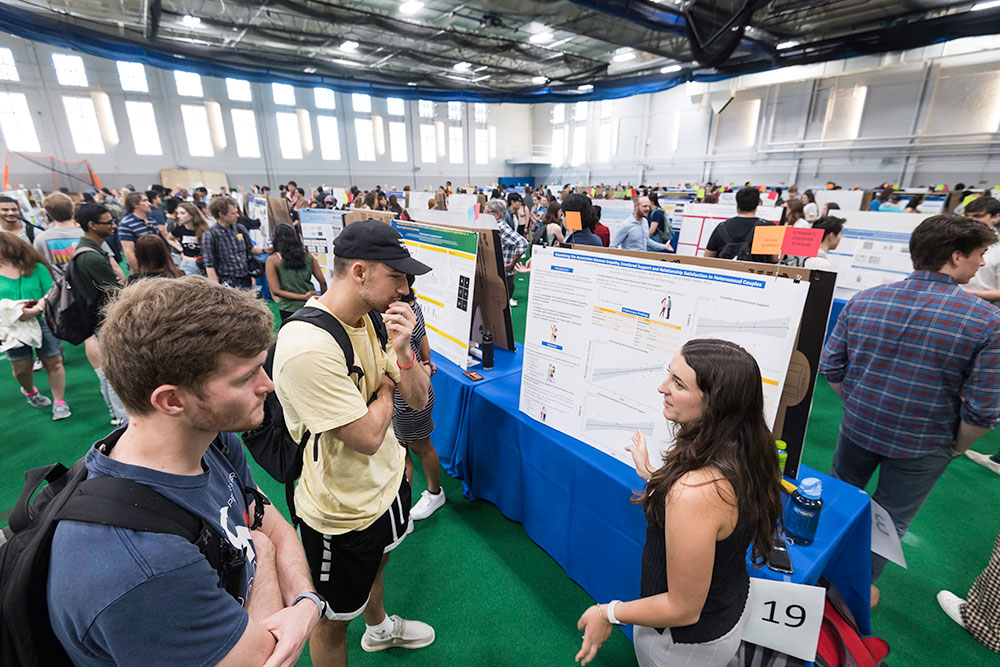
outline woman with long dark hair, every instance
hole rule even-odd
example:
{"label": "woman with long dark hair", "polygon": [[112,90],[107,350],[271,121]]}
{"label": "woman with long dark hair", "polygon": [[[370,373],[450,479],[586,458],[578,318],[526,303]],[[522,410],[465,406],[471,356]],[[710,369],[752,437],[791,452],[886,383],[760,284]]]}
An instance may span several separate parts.
{"label": "woman with long dark hair", "polygon": [[[308,299],[326,291],[326,280],[317,261],[305,248],[296,231],[289,224],[283,223],[277,226],[274,233],[273,242],[274,253],[269,256],[265,263],[265,271],[270,291],[278,306],[281,323],[304,306]],[[315,278],[319,285],[318,293],[311,279]]]}
{"label": "woman with long dark hair", "polygon": [[776,450],[763,414],[762,380],[756,360],[740,346],[724,340],[698,339],[687,342],[672,360],[667,378],[657,390],[664,396],[664,417],[676,424],[675,442],[658,469],[650,466],[643,434],[637,430],[629,447],[639,474],[649,481],[637,501],[642,503],[648,523],[646,543],[642,554],[641,599],[593,605],[579,618],[578,627],[585,632],[582,647],[575,659],[587,665],[610,634],[613,623],[635,625],[634,644],[640,667],[695,665],[702,667],[724,667],[736,653],[749,613],[749,577],[746,564],[747,549],[751,546],[754,563],[763,563],[772,548],[781,513],[780,475]]}

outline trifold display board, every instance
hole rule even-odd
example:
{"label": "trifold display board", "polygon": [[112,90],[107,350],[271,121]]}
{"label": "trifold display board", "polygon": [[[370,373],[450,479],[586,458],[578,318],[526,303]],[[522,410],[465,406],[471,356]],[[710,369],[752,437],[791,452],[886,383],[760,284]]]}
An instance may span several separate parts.
{"label": "trifold display board", "polygon": [[332,279],[334,254],[334,241],[343,229],[346,211],[331,209],[303,209],[299,211],[303,242],[306,248],[322,268],[329,284]]}
{"label": "trifold display board", "polygon": [[721,338],[741,344],[757,361],[762,373],[765,417],[775,437],[788,441],[787,475],[797,475],[823,336],[831,304],[835,275],[824,272],[735,261],[609,250],[583,250],[576,248],[541,248],[534,251],[525,335],[520,410],[533,418],[586,443],[631,466],[632,458],[624,449],[637,429],[645,434],[652,463],[658,462],[673,440],[673,426],[663,416],[663,398],[656,389],[666,377],[670,360],[686,341],[696,338]]}
{"label": "trifold display board", "polygon": [[909,248],[910,233],[928,216],[912,213],[906,213],[855,211],[839,211],[838,216],[846,220],[840,243],[836,249],[828,253],[828,258],[838,272],[836,298],[848,299],[860,290],[901,280],[913,271]]}
{"label": "trifold display board", "polygon": [[[695,203],[686,205],[676,251],[678,255],[695,256],[703,256],[707,244],[713,232],[719,223],[736,216],[738,212],[735,204],[712,204]],[[777,223],[781,220],[783,211],[782,207],[759,206],[756,211],[757,218]]]}

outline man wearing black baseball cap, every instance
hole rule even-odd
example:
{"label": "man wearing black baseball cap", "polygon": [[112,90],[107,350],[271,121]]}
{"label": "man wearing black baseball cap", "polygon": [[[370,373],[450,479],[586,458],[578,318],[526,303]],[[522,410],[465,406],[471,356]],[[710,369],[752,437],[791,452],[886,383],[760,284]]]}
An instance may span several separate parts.
{"label": "man wearing black baseball cap", "polygon": [[[394,647],[421,648],[434,642],[434,629],[425,623],[385,615],[382,572],[389,554],[412,528],[410,488],[404,474],[404,454],[391,427],[394,388],[413,409],[423,409],[428,399],[430,376],[413,353],[409,343],[416,319],[409,305],[399,299],[409,292],[406,274],[426,274],[430,268],[411,257],[398,232],[383,222],[368,220],[349,224],[335,241],[334,270],[329,290],[305,305],[332,315],[350,337],[354,369],[348,368],[344,351],[332,335],[317,325],[292,319],[282,326],[276,344],[272,374],[288,431],[299,442],[308,430],[312,438],[295,493],[295,511],[302,520],[301,535],[316,589],[328,602],[327,612],[310,637],[310,652],[314,665],[347,665],[347,626],[354,617],[363,615],[367,626],[360,645],[368,652]],[[383,321],[389,339],[382,345],[377,330]]]}

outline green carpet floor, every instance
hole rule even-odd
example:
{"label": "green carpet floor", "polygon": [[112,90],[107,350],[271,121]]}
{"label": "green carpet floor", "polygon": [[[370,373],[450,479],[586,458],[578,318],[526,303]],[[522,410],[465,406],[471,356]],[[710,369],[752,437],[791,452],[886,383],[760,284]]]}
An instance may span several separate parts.
{"label": "green carpet floor", "polygon": [[[433,623],[438,640],[427,649],[366,654],[358,646],[364,622],[356,620],[350,630],[351,664],[424,666],[473,665],[480,667],[524,665],[571,665],[581,639],[575,621],[592,600],[560,567],[528,538],[520,525],[508,520],[489,502],[462,500],[460,482],[443,475],[448,504],[418,526],[387,567],[387,609],[391,612]],[[873,615],[874,631],[888,640],[892,648],[889,663],[894,666],[997,664],[997,658],[941,613],[934,596],[943,587],[963,595],[987,561],[998,527],[994,504],[1000,478],[963,457],[953,463],[912,525],[904,544],[909,570],[890,564],[879,583],[883,601]],[[23,401],[9,372],[0,379],[0,418],[8,433],[0,442],[0,510],[3,523],[22,486],[22,470],[54,461],[70,463],[110,429],[96,379],[80,347],[66,346],[67,398],[74,415],[65,421],[51,422],[49,409],[34,410]],[[803,458],[809,466],[828,472],[841,413],[840,402],[820,378]],[[595,659],[595,665],[635,665],[631,643],[616,631]],[[528,280],[519,275],[513,317],[516,339],[523,340]],[[283,490],[264,473],[255,467],[256,479],[283,511]],[[1000,434],[991,433],[975,447],[987,453],[1000,447]],[[35,377],[37,386],[48,395],[48,382],[43,372]],[[426,487],[418,466],[414,498]],[[298,664],[310,665],[307,653]]]}

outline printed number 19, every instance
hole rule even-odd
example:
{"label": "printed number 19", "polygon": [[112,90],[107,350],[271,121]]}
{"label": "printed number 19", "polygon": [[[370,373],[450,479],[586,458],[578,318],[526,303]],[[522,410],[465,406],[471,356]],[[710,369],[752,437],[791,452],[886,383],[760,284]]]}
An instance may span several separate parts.
{"label": "printed number 19", "polygon": [[[795,604],[787,606],[784,611],[785,616],[793,622],[784,622],[783,624],[789,627],[794,628],[802,626],[806,619],[806,611],[801,605]],[[781,622],[775,619],[775,614],[777,605],[777,601],[768,601],[763,604],[770,607],[769,615],[761,619],[767,622],[778,624]]]}

